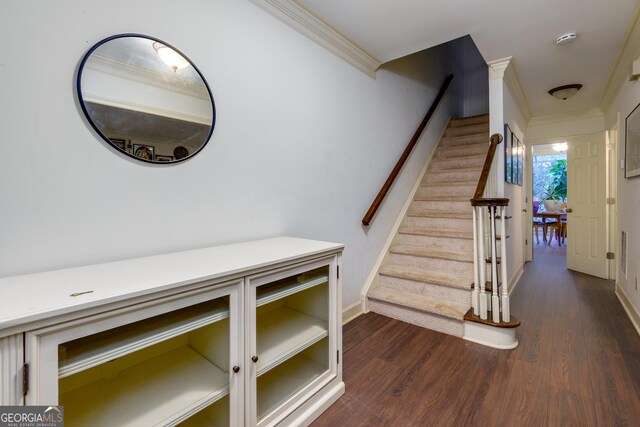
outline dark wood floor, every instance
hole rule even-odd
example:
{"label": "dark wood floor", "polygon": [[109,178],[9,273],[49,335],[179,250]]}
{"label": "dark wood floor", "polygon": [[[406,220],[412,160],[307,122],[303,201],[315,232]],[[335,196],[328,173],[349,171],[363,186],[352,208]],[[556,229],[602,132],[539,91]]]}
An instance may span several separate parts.
{"label": "dark wood floor", "polygon": [[330,426],[601,426],[640,426],[640,339],[614,294],[613,283],[566,270],[564,248],[553,246],[536,247],[535,262],[525,265],[525,273],[512,297],[512,313],[523,321],[517,333],[520,344],[517,349],[509,351],[496,350],[371,313],[361,316],[344,327],[344,371],[346,394],[314,422],[313,427]]}

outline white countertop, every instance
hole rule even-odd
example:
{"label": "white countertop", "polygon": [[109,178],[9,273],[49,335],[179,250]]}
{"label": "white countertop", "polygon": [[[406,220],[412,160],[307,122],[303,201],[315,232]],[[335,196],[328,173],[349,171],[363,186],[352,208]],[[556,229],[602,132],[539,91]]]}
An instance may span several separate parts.
{"label": "white countertop", "polygon": [[[342,244],[286,237],[270,239],[199,249],[120,261],[0,279],[0,337],[15,332],[17,326],[59,315],[120,301],[164,290],[218,278],[229,277],[242,273],[265,268],[296,258],[337,252],[344,248]],[[72,293],[93,292],[71,297]]]}

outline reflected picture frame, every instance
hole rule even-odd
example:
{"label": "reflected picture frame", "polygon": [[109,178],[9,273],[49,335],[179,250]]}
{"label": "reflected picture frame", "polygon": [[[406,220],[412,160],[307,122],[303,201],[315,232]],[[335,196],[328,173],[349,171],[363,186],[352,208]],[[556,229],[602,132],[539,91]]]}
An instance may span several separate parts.
{"label": "reflected picture frame", "polygon": [[625,119],[625,177],[626,179],[640,176],[640,102]]}
{"label": "reflected picture frame", "polygon": [[505,182],[509,183],[513,183],[513,135],[508,124],[504,124],[504,142],[505,164]]}

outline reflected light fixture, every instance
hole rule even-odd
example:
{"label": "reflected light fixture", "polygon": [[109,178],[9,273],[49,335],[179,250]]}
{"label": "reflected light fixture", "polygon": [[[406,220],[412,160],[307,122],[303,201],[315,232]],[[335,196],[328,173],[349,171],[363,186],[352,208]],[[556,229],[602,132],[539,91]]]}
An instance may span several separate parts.
{"label": "reflected light fixture", "polygon": [[552,149],[557,152],[566,152],[568,148],[568,143],[566,142],[562,142],[564,143],[558,143],[552,144]]}
{"label": "reflected light fixture", "polygon": [[570,84],[556,87],[549,90],[548,93],[554,97],[560,100],[566,100],[572,97],[582,88],[582,84]]}
{"label": "reflected light fixture", "polygon": [[154,42],[153,47],[156,51],[163,62],[172,68],[175,72],[179,69],[186,68],[189,64],[187,60],[174,50],[168,47],[163,44],[158,42]]}

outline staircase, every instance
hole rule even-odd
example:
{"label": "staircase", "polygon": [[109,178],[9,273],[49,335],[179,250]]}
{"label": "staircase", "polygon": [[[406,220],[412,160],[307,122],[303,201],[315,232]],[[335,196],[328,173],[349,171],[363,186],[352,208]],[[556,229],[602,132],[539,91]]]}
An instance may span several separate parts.
{"label": "staircase", "polygon": [[474,279],[473,225],[471,199],[476,188],[489,146],[489,132],[488,115],[451,120],[416,194],[380,268],[377,277],[367,295],[371,311],[419,326],[460,337],[464,336],[464,317],[471,307],[471,290]]}

